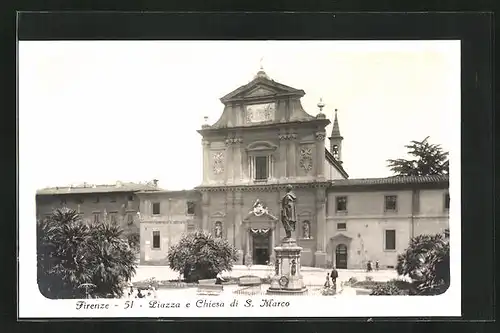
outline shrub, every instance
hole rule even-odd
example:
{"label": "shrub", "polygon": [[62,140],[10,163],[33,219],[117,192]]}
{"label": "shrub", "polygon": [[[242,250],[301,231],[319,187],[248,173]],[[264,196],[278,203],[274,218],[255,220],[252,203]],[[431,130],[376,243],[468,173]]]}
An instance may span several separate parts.
{"label": "shrub", "polygon": [[353,285],[357,283],[358,281],[356,277],[350,277],[346,284],[347,285]]}
{"label": "shrub", "polygon": [[184,235],[178,243],[170,247],[169,252],[167,257],[170,268],[174,270],[182,273],[186,282],[196,281],[202,279],[209,279],[216,278],[217,274],[223,271],[230,271],[234,263],[238,258],[236,249],[225,239],[217,238],[213,238],[211,234],[200,230]]}
{"label": "shrub", "polygon": [[73,210],[64,208],[55,210],[48,218],[37,223],[37,274],[39,289],[44,296],[51,299],[72,298],[85,298],[88,290],[90,296],[102,298],[111,297],[121,297],[126,283],[135,273],[135,255],[121,235],[123,231],[117,224],[105,222],[88,224],[82,221],[80,215]]}
{"label": "shrub", "polygon": [[132,232],[126,235],[126,238],[129,245],[136,253],[139,252],[140,248],[140,236],[139,232],[135,231],[136,232]]}
{"label": "shrub", "polygon": [[333,288],[324,288],[321,290],[321,294],[324,296],[332,296],[336,295],[336,290]]}
{"label": "shrub", "polygon": [[373,281],[373,277],[371,276],[366,276],[365,279],[365,281]]}
{"label": "shrub", "polygon": [[398,261],[396,269],[399,275],[408,275],[414,282],[417,294],[424,295],[436,295],[442,293],[447,290],[450,280],[449,245],[448,238],[440,234],[435,235],[420,235],[411,239],[409,247],[402,254],[398,255]]}
{"label": "shrub", "polygon": [[405,290],[398,287],[398,285],[392,281],[389,281],[389,282],[381,284],[375,285],[370,294],[371,295],[408,295],[408,291]]}

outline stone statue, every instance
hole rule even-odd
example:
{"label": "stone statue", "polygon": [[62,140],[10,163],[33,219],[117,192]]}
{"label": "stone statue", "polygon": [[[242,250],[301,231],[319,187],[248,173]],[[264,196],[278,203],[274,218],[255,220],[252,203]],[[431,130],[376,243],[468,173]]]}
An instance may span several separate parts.
{"label": "stone statue", "polygon": [[310,238],[310,225],[308,221],[305,221],[303,224],[303,238],[308,239]]}
{"label": "stone statue", "polygon": [[221,238],[222,236],[222,227],[220,222],[217,222],[215,226],[215,237],[217,238]]}
{"label": "stone statue", "polygon": [[294,258],[292,261],[291,271],[291,275],[294,276],[296,273],[296,261]]}
{"label": "stone statue", "polygon": [[287,185],[286,189],[286,193],[283,197],[281,201],[281,221],[285,230],[286,234],[286,238],[291,238],[291,234],[295,231],[296,219],[296,208],[295,210],[296,195],[292,191],[291,185]]}
{"label": "stone statue", "polygon": [[279,275],[279,269],[280,263],[279,259],[276,259],[275,262],[275,274],[278,275]]}

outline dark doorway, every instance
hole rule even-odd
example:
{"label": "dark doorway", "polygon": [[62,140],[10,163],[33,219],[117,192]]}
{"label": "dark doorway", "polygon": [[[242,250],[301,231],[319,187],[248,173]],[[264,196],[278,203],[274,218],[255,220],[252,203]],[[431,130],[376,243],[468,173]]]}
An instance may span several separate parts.
{"label": "dark doorway", "polygon": [[266,265],[268,262],[270,254],[269,249],[270,244],[269,233],[261,234],[253,234],[253,265]]}
{"label": "dark doorway", "polygon": [[336,261],[335,259],[336,264],[336,268],[341,269],[347,269],[347,255],[348,257],[347,250],[347,246],[343,244],[339,244],[336,248],[335,255]]}

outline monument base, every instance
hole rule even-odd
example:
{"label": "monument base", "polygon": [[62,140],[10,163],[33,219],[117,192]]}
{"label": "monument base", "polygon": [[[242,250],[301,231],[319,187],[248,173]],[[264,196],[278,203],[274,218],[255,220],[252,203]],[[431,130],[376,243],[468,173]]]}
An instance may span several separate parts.
{"label": "monument base", "polygon": [[275,274],[271,280],[271,285],[268,289],[266,294],[279,295],[295,295],[307,293],[307,289],[303,281],[303,278],[301,274],[301,265],[300,260],[302,247],[298,246],[295,239],[291,238],[286,238],[282,240],[281,245],[274,248],[275,254]]}

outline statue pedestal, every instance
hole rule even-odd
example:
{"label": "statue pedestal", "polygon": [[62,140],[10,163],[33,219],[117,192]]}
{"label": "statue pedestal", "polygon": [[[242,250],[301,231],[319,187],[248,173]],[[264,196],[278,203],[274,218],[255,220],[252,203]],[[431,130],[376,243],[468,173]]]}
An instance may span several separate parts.
{"label": "statue pedestal", "polygon": [[307,292],[307,289],[303,281],[303,278],[301,274],[301,269],[300,256],[302,249],[292,237],[287,239],[283,239],[280,246],[274,248],[276,261],[275,264],[275,275],[271,278],[271,287],[267,290],[267,294],[278,295],[288,295],[303,294]]}

